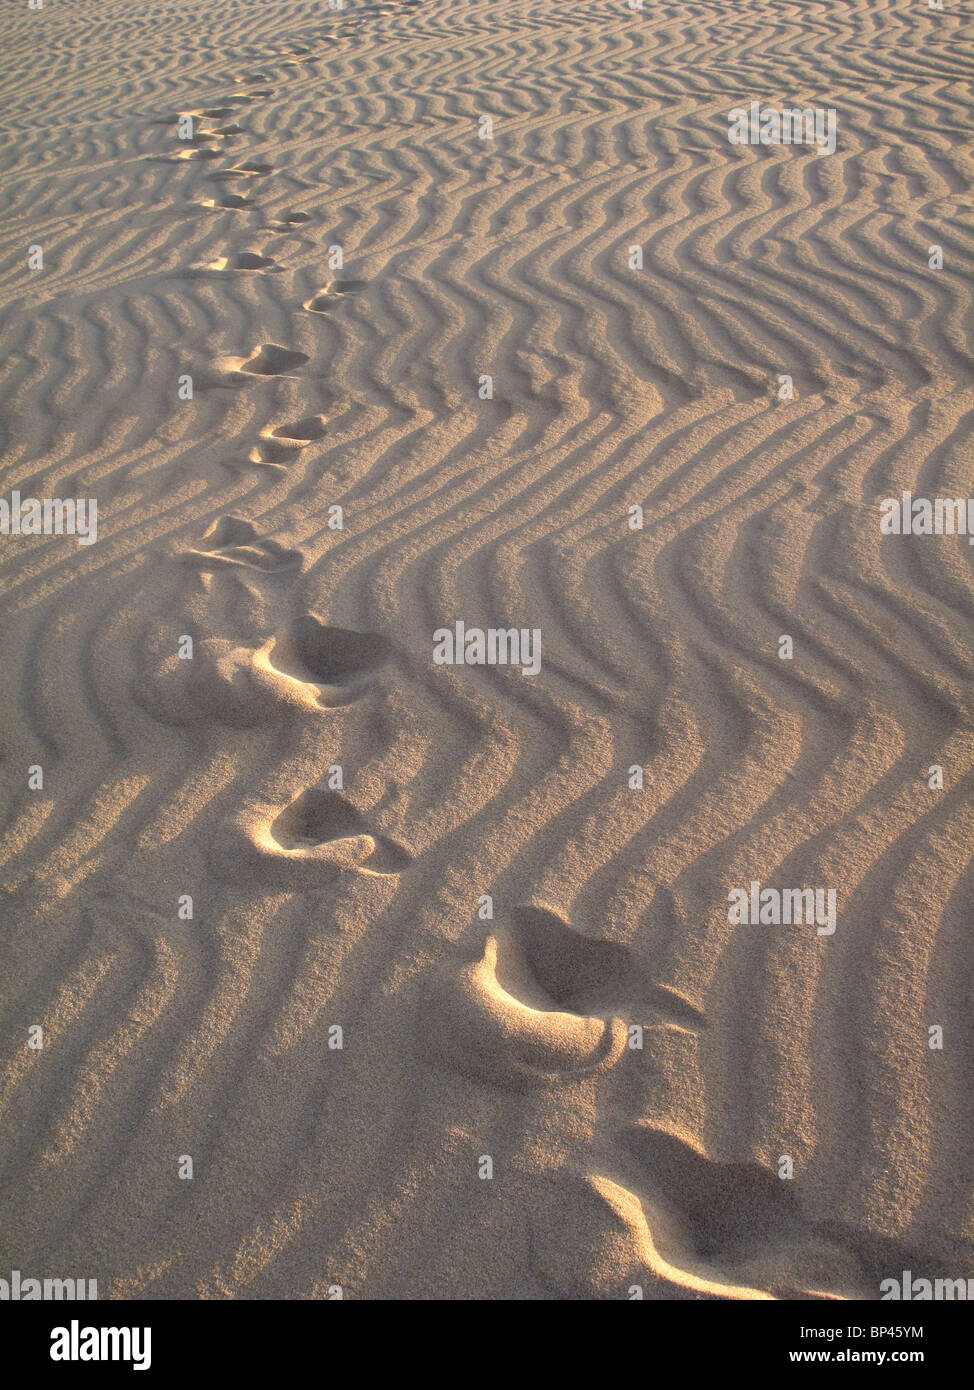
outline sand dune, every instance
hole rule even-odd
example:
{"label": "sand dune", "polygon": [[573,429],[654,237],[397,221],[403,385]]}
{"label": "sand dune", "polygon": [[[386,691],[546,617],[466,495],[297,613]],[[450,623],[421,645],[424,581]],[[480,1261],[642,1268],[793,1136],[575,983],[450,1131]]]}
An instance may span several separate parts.
{"label": "sand dune", "polygon": [[[886,1275],[974,1275],[970,1075],[974,585],[966,536],[882,534],[882,499],[972,495],[970,16],[905,0],[843,4],[482,0],[271,0],[48,2],[0,13],[5,62],[1,497],[97,499],[97,536],[0,535],[5,620],[0,1018],[0,1271],[83,1275],[117,1298],[632,1298],[875,1298]],[[753,101],[836,110],[836,150],[728,142],[728,110]],[[836,929],[729,921],[728,893],[752,884],[837,891]],[[541,670],[433,662],[435,631],[540,628]]]}

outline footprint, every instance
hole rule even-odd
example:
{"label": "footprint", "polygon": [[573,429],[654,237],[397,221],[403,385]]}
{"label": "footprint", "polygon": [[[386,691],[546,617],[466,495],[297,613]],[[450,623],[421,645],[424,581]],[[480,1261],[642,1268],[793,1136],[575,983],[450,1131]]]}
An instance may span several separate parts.
{"label": "footprint", "polygon": [[251,451],[245,465],[233,460],[227,461],[226,466],[237,469],[249,465],[265,467],[277,471],[286,471],[287,467],[297,458],[300,446],[275,440],[264,435]]}
{"label": "footprint", "polygon": [[265,344],[255,351],[254,355],[242,363],[240,370],[247,374],[270,376],[284,374],[310,361],[309,355],[273,344]]}
{"label": "footprint", "polygon": [[627,1045],[629,1024],[697,1032],[707,1025],[700,1011],[674,989],[656,983],[650,968],[629,946],[588,937],[547,907],[526,905],[513,912],[510,927],[489,938],[482,960],[462,969],[449,965],[441,976],[429,1018],[427,1049],[436,1060],[447,1062],[465,1074],[513,1088],[565,1084],[616,1064]]}
{"label": "footprint", "polygon": [[195,143],[214,141],[245,133],[244,128],[237,123],[211,128],[206,128],[212,121],[225,118],[233,114],[231,108],[211,108],[204,111],[200,110],[184,113],[185,117],[192,120],[194,131],[193,139]]}
{"label": "footprint", "polygon": [[295,212],[286,214],[282,217],[268,223],[268,228],[278,233],[285,233],[291,231],[293,227],[310,221],[310,214]]}
{"label": "footprint", "polygon": [[362,280],[345,280],[335,282],[319,291],[302,305],[306,310],[319,313],[327,312],[334,305],[334,297],[349,294],[359,294],[367,288],[369,282]]}
{"label": "footprint", "polygon": [[647,1175],[646,1180],[659,1201],[678,1212],[694,1251],[701,1257],[736,1261],[757,1245],[762,1248],[775,1241],[794,1239],[804,1225],[793,1182],[785,1182],[757,1164],[716,1163],[676,1134],[642,1123],[627,1132],[623,1141]]}
{"label": "footprint", "polygon": [[[640,1286],[646,1299],[768,1300],[773,1299],[833,1300],[875,1298],[877,1285],[857,1253],[805,1219],[792,1181],[783,1181],[761,1165],[716,1163],[679,1133],[641,1123],[625,1133],[626,1158],[612,1163],[612,1173],[579,1173],[567,1165],[533,1182],[524,1211],[530,1231],[531,1264],[537,1277],[563,1298],[627,1299],[632,1285]],[[880,1256],[882,1269],[912,1267],[906,1254]]]}
{"label": "footprint", "polygon": [[634,969],[633,953],[623,945],[589,938],[574,929],[556,913],[544,908],[530,906],[519,909],[515,916],[516,933],[526,960],[536,978],[550,997],[562,1008],[579,1013],[598,1013],[627,992],[630,976]]}
{"label": "footprint", "polygon": [[215,159],[223,157],[221,151],[204,148],[193,148],[181,151],[173,156],[172,159],[181,161],[192,160],[204,160]]}
{"label": "footprint", "polygon": [[[234,123],[209,129],[201,123],[209,118],[207,113],[195,112],[191,114],[196,131],[193,137],[195,143],[216,141],[236,135],[245,133],[244,128],[238,124]],[[227,110],[223,115],[232,114]]]}
{"label": "footprint", "polygon": [[184,563],[203,570],[214,570],[226,567],[245,567],[271,573],[300,567],[303,557],[299,550],[289,549],[270,539],[262,539],[252,523],[240,517],[226,515],[219,518],[206,532],[203,539],[211,544],[182,552],[178,556]]}
{"label": "footprint", "polygon": [[259,648],[240,646],[215,637],[198,640],[192,660],[180,659],[173,640],[165,653],[157,647],[140,661],[140,670],[148,673],[138,679],[135,697],[154,718],[167,725],[182,726],[216,721],[234,727],[250,727],[292,716],[297,711],[316,713],[351,703],[363,694],[371,679],[390,656],[393,648],[382,636],[326,626],[311,614],[305,614]]}
{"label": "footprint", "polygon": [[249,463],[282,469],[296,458],[298,454],[308,443],[323,438],[327,430],[324,416],[313,416],[287,425],[283,425],[264,433],[249,456]]}
{"label": "footprint", "polygon": [[665,1281],[719,1297],[755,1297],[792,1298],[868,1298],[866,1276],[856,1256],[806,1221],[792,1181],[784,1181],[757,1163],[733,1164],[713,1160],[683,1137],[649,1124],[638,1124],[624,1134],[623,1145],[638,1165],[638,1191],[646,1228],[647,1263],[653,1274]]}
{"label": "footprint", "polygon": [[[270,826],[270,833],[277,844],[287,851],[302,850],[315,851],[322,847],[360,839],[378,839],[369,834],[367,822],[354,806],[338,791],[310,789],[303,793],[274,819]],[[390,848],[387,857],[396,862],[399,869],[409,862],[410,856],[389,842]],[[367,851],[372,856],[374,850]]]}
{"label": "footprint", "polygon": [[303,306],[306,310],[317,313],[326,313],[333,305],[333,301],[326,291],[321,291],[304,303]]}
{"label": "footprint", "polygon": [[702,1012],[671,987],[656,983],[648,965],[628,946],[585,936],[550,909],[525,905],[514,914],[515,930],[530,969],[551,998],[562,1008],[581,1014],[602,1014],[608,1011],[620,1012],[631,1022],[672,1024],[693,1031],[706,1027]]}
{"label": "footprint", "polygon": [[[734,1299],[767,1300],[769,1295],[759,1287],[730,1282],[728,1276],[701,1262],[689,1261],[682,1243],[684,1235],[678,1224],[614,1178],[599,1174],[582,1175],[564,1167],[548,1177],[536,1179],[529,1192],[524,1214],[530,1231],[530,1259],[533,1272],[553,1292],[565,1299],[629,1299],[632,1286],[641,1288],[645,1299],[664,1301],[687,1298],[721,1300]],[[565,1211],[571,1211],[571,1221],[565,1221]]]}
{"label": "footprint", "polygon": [[277,427],[272,433],[274,437],[304,443],[324,438],[327,429],[325,417],[320,415],[305,417],[299,421]]}
{"label": "footprint", "polygon": [[311,788],[300,794],[289,806],[277,811],[263,803],[249,802],[214,844],[214,864],[218,872],[238,880],[245,876],[258,878],[263,884],[294,890],[313,890],[344,872],[353,871],[373,876],[396,876],[412,862],[412,855],[400,844],[371,830],[365,818],[340,792]]}
{"label": "footprint", "polygon": [[263,344],[254,350],[250,358],[222,357],[217,360],[217,369],[236,377],[241,375],[269,377],[285,374],[309,361],[308,355],[273,344]]}
{"label": "footprint", "polygon": [[570,1084],[612,1067],[622,1055],[628,1038],[625,1024],[618,1017],[583,1016],[560,1008],[535,977],[513,934],[500,930],[488,938],[481,960],[464,967],[447,967],[441,974],[422,1009],[421,1046],[427,1060],[450,1067],[476,1080],[514,1090]]}
{"label": "footprint", "polygon": [[359,695],[370,680],[392,654],[392,645],[380,635],[327,626],[312,614],[305,614],[295,620],[283,634],[273,639],[267,648],[266,664],[273,670],[316,688],[318,703],[329,707],[348,703]]}
{"label": "footprint", "polygon": [[219,198],[213,199],[202,199],[194,205],[210,209],[229,210],[240,210],[256,206],[255,200],[244,195],[228,193]]}
{"label": "footprint", "polygon": [[224,271],[243,270],[247,271],[268,270],[279,272],[284,269],[271,259],[258,252],[245,252],[234,253],[207,264],[206,269],[217,271]]}

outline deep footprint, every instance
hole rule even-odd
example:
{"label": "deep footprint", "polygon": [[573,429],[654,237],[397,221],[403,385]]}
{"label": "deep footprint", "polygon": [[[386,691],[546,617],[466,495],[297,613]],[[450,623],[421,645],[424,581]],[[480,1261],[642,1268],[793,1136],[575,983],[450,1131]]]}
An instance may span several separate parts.
{"label": "deep footprint", "polygon": [[412,856],[402,845],[373,831],[363,815],[338,791],[311,788],[300,794],[291,804],[269,817],[265,808],[254,805],[244,808],[214,847],[214,865],[220,873],[238,878],[247,874],[266,884],[294,890],[314,890],[346,871],[379,877],[399,875],[412,861]]}
{"label": "deep footprint", "polygon": [[264,344],[248,359],[241,364],[239,370],[250,375],[271,376],[283,374],[307,363],[310,359],[308,355],[273,344]]}
{"label": "deep footprint", "polygon": [[793,1186],[756,1164],[717,1163],[671,1133],[648,1126],[638,1126],[625,1134],[625,1144],[647,1175],[647,1181],[657,1195],[681,1213],[698,1257],[736,1262],[756,1250],[762,1250],[775,1243],[796,1240],[805,1224]]}
{"label": "deep footprint", "polygon": [[638,1176],[633,1188],[639,1190],[654,1273],[676,1284],[711,1291],[712,1296],[739,1297],[756,1288],[778,1298],[811,1297],[866,1297],[866,1272],[854,1252],[806,1219],[792,1182],[781,1180],[774,1172],[756,1163],[718,1163],[680,1136],[649,1124],[640,1124],[625,1132],[622,1145],[636,1161]]}
{"label": "deep footprint", "polygon": [[257,252],[237,252],[208,264],[207,269],[221,271],[257,271],[262,270],[281,271],[282,267],[278,266],[272,259]]}
{"label": "deep footprint", "polygon": [[627,1035],[625,1023],[618,1017],[586,1016],[560,1008],[533,974],[513,934],[500,930],[488,938],[482,959],[468,966],[447,965],[441,972],[424,1007],[421,1032],[422,1050],[427,1059],[489,1084],[513,1090],[569,1085],[615,1066],[625,1050]]}
{"label": "deep footprint", "polygon": [[310,416],[296,422],[277,427],[272,431],[273,437],[302,442],[309,442],[323,438],[327,431],[325,416]]}
{"label": "deep footprint", "polygon": [[550,997],[564,1009],[583,1014],[621,1013],[631,1022],[664,1021],[695,1031],[706,1025],[701,1012],[672,988],[655,983],[649,967],[628,945],[590,938],[571,926],[555,912],[540,907],[526,906],[514,913],[514,931],[532,971]]}
{"label": "deep footprint", "polygon": [[291,232],[296,227],[310,221],[310,215],[305,213],[289,213],[268,223],[269,229],[279,234]]}
{"label": "deep footprint", "polygon": [[373,834],[362,814],[337,791],[310,789],[303,793],[273,821],[270,828],[272,836],[283,849],[293,851],[297,849],[312,850],[335,843],[361,837],[374,839],[377,847],[370,855],[370,867],[378,872],[378,859],[385,865],[383,872],[398,872],[410,862],[411,856],[394,842]]}
{"label": "deep footprint", "polygon": [[243,195],[227,194],[218,199],[202,199],[198,205],[209,209],[230,210],[242,210],[256,206],[255,201]]}
{"label": "deep footprint", "polygon": [[[308,443],[322,439],[326,433],[326,424],[323,416],[314,416],[291,424],[280,426],[264,434],[249,455],[249,462],[256,465],[264,465],[272,468],[283,469],[295,460]],[[232,463],[227,466],[237,466]]]}
{"label": "deep footprint", "polygon": [[330,697],[326,703],[347,703],[392,655],[392,645],[380,635],[327,626],[312,614],[305,614],[295,620],[286,632],[276,639],[269,650],[269,663],[275,669],[298,680],[308,681],[322,687],[331,695],[342,694],[340,701]]}

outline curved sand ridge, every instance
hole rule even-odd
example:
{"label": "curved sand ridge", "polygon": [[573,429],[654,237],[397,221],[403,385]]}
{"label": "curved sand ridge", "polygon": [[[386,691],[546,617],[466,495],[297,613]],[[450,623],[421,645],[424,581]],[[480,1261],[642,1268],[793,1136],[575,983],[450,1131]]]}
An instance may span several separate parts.
{"label": "curved sand ridge", "polygon": [[[323,1296],[338,1283],[349,1297],[710,1297],[875,1296],[883,1276],[971,1273],[968,886],[972,821],[972,551],[957,538],[880,536],[881,498],[970,496],[970,27],[956,7],[842,5],[423,3],[208,5],[76,2],[0,15],[11,74],[3,117],[6,211],[0,285],[7,311],[1,496],[97,497],[99,539],[0,537],[5,612],[2,886],[15,902],[3,935],[0,1268],[97,1276],[103,1296]],[[727,111],[750,100],[837,108],[837,152],[727,143]],[[542,629],[541,672],[432,664],[433,630],[456,623]],[[836,888],[837,932],[728,923],[728,890],[752,883]]]}

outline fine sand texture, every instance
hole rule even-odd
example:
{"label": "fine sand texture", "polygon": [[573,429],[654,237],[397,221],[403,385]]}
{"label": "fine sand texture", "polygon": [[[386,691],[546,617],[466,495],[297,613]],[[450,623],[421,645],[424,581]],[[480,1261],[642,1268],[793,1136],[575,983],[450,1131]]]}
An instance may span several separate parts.
{"label": "fine sand texture", "polygon": [[[90,0],[2,5],[2,499],[96,499],[98,535],[1,534],[0,1276],[97,1278],[99,1298],[650,1299],[878,1298],[883,1278],[973,1276],[971,903],[974,890],[974,553],[966,535],[884,533],[884,499],[972,496],[972,6],[919,0],[570,0]],[[754,103],[836,112],[835,152],[813,144],[732,144],[728,112]],[[540,665],[435,661],[439,629],[540,629]],[[753,887],[835,896],[834,922],[734,918]]]}

